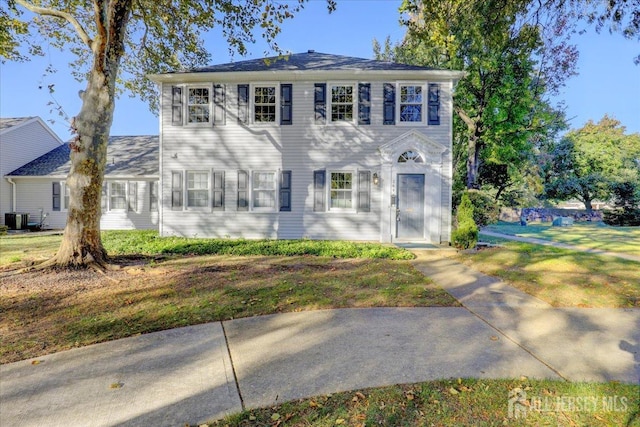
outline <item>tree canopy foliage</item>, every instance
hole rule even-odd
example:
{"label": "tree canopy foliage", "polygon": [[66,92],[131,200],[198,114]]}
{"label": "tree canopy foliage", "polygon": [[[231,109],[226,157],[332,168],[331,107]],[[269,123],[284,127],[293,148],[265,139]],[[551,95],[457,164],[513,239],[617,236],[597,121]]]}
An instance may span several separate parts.
{"label": "tree canopy foliage", "polygon": [[550,199],[563,200],[575,198],[583,202],[587,210],[591,210],[593,200],[606,201],[619,190],[623,193],[626,189],[633,195],[640,182],[640,134],[625,134],[625,129],[619,121],[605,115],[597,124],[590,120],[582,128],[568,132],[563,138],[544,148],[549,162],[543,166],[545,177],[545,196]]}

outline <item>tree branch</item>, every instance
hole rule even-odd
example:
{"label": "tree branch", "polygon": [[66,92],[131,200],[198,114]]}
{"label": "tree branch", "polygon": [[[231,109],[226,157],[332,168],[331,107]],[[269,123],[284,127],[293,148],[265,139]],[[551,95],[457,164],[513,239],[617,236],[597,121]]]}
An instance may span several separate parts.
{"label": "tree branch", "polygon": [[454,107],[454,109],[458,115],[468,127],[471,130],[475,129],[476,125],[476,122],[466,114],[466,112],[459,107]]}
{"label": "tree branch", "polygon": [[50,16],[63,19],[70,23],[74,28],[84,43],[92,50],[93,40],[89,36],[82,25],[72,14],[58,10],[36,6],[24,0],[15,0],[17,4],[19,4],[30,11],[43,16]]}

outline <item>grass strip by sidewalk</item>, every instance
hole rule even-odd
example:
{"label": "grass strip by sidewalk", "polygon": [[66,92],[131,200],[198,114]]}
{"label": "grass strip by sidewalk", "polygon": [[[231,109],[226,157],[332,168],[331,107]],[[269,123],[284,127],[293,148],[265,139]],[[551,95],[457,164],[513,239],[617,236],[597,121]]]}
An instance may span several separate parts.
{"label": "grass strip by sidewalk", "polygon": [[510,241],[493,238],[483,238],[484,241],[498,242],[501,246],[472,252],[461,252],[455,255],[456,259],[483,273],[501,278],[516,288],[535,296],[557,307],[600,307],[621,308],[640,307],[640,263],[607,256],[526,243]]}
{"label": "grass strip by sidewalk", "polygon": [[[570,383],[554,380],[534,380],[524,378],[516,380],[466,379],[433,381],[415,384],[394,386],[339,393],[291,402],[268,408],[246,411],[219,421],[209,422],[209,426],[249,427],[254,426],[313,426],[317,427],[354,426],[536,426],[550,425],[557,426],[640,426],[640,386],[615,383]],[[513,397],[518,392],[519,400]]]}

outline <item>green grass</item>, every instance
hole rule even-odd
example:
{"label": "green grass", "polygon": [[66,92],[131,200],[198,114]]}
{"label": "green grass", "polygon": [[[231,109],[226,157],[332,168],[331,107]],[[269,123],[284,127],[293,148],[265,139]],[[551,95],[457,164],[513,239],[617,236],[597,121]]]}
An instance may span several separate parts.
{"label": "green grass", "polygon": [[619,308],[640,307],[640,263],[613,257],[520,242],[509,241],[493,238],[489,240],[502,246],[473,252],[461,252],[455,255],[458,260],[483,273],[501,278],[512,285],[557,307],[615,307]]}
{"label": "green grass", "polygon": [[[291,402],[268,408],[246,411],[219,421],[209,422],[210,426],[248,427],[253,426],[309,426],[326,427],[341,426],[571,426],[640,426],[640,386],[615,383],[572,383],[548,380],[532,380],[523,378],[518,380],[497,380],[475,379],[444,380],[339,393]],[[517,388],[524,394],[521,408],[525,408],[527,412],[520,412],[521,418],[514,418],[515,412],[509,413],[509,393]]]}
{"label": "green grass", "polygon": [[[235,255],[248,256],[252,255],[285,256],[308,255],[344,258],[395,259],[410,259],[414,257],[409,251],[390,245],[384,245],[377,243],[370,243],[339,241],[285,240],[206,239],[200,238],[160,237],[156,231],[148,230],[122,231],[102,231],[103,244],[110,256],[151,255]],[[28,235],[4,236],[0,237],[0,267],[11,267],[20,262],[38,262],[54,255],[61,242],[61,235]]]}
{"label": "green grass", "polygon": [[554,227],[549,223],[531,223],[525,227],[515,223],[500,222],[486,227],[487,230],[517,236],[544,239],[573,245],[585,248],[624,253],[640,256],[640,227],[613,227],[600,223],[576,223],[569,227]]}

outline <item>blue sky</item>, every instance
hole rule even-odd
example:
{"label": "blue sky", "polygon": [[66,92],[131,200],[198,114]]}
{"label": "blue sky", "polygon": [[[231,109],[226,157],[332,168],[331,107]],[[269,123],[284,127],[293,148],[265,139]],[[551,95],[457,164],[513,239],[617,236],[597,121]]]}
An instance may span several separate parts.
{"label": "blue sky", "polygon": [[[619,34],[596,34],[592,30],[583,35],[576,35],[574,40],[580,51],[578,67],[580,74],[568,80],[566,87],[557,101],[565,101],[571,128],[579,128],[589,119],[597,121],[605,114],[615,117],[631,132],[640,132],[640,67],[633,64],[633,59],[640,51],[638,41],[625,39]],[[372,41],[375,37],[382,42],[389,35],[393,41],[401,40],[405,30],[398,24],[400,0],[338,0],[338,10],[328,15],[324,0],[311,0],[300,14],[284,25],[277,42],[283,50],[298,53],[311,49],[321,52],[368,58],[372,57]],[[69,139],[68,126],[49,103],[56,101],[70,117],[76,115],[81,107],[78,93],[85,85],[74,80],[67,67],[68,57],[52,48],[48,49],[45,42],[43,46],[47,56],[25,63],[6,63],[0,65],[0,117],[41,116],[45,121],[54,120],[50,125],[63,140]],[[124,94],[116,103],[112,135],[158,134],[158,120],[143,102]],[[231,61],[225,42],[213,33],[206,41],[213,54],[212,64]],[[256,43],[245,58],[235,55],[234,61],[264,57],[265,45]],[[45,75],[45,70],[50,63],[58,72],[54,75]],[[56,86],[52,96],[46,88],[52,83]]]}

